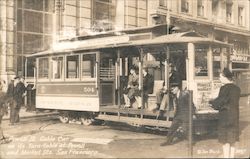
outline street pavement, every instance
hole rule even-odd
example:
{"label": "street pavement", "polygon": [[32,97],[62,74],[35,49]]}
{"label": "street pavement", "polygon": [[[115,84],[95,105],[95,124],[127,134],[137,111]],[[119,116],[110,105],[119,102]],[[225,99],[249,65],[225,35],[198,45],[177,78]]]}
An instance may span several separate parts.
{"label": "street pavement", "polygon": [[[46,111],[38,111],[40,110],[34,111],[26,111],[26,108],[25,107],[21,107],[19,115],[21,116],[19,117],[23,119],[27,118],[42,117],[42,116],[55,115],[59,113],[55,111],[44,110]],[[10,113],[7,114],[9,115],[5,115],[3,118],[3,120],[9,120],[10,116]],[[11,111],[7,111],[9,112]]]}
{"label": "street pavement", "polygon": [[[188,142],[184,141],[168,146],[160,146],[166,139],[166,132],[133,127],[125,124],[109,122],[100,122],[90,126],[85,126],[77,124],[62,124],[57,118],[56,112],[42,112],[38,113],[32,112],[27,112],[23,109],[20,114],[21,118],[21,122],[19,124],[12,126],[8,125],[9,122],[6,117],[2,125],[5,134],[10,137],[13,141],[7,144],[0,145],[0,159],[25,158],[176,158],[174,157],[185,158],[190,157],[188,151]],[[195,138],[195,143],[193,146],[193,157],[197,158],[215,158],[222,157],[222,145],[217,140],[214,135]],[[240,127],[241,133],[240,138],[240,142],[236,143],[236,158],[249,158],[250,142],[250,110],[249,106],[240,106]]]}

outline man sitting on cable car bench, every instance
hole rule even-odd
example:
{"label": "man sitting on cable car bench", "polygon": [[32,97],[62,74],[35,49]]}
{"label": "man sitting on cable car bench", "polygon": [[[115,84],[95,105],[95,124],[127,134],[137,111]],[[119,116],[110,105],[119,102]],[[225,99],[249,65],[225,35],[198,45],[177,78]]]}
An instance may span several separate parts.
{"label": "man sitting on cable car bench", "polygon": [[[155,111],[159,110],[159,118],[162,118],[164,113],[166,110],[169,111],[173,109],[173,94],[167,89],[169,89],[165,84],[165,82],[163,82],[163,87],[156,92],[156,108],[153,109],[153,112],[157,112]],[[175,66],[171,63],[169,65],[169,84],[176,83],[180,85],[181,88],[181,79],[180,75],[176,70]]]}
{"label": "man sitting on cable car bench", "polygon": [[[128,81],[128,85],[125,91],[124,97],[125,103],[125,107],[129,108],[132,107],[131,102],[131,100],[135,98],[139,110],[141,107],[141,90],[139,90],[139,78],[137,74],[136,73],[136,67],[132,67],[130,70],[130,73]],[[154,81],[152,75],[149,74],[147,68],[143,68],[143,92],[145,100],[148,94],[153,92],[153,85]]]}
{"label": "man sitting on cable car bench", "polygon": [[[154,81],[153,77],[152,75],[148,73],[148,68],[144,67],[142,70],[143,76],[143,104],[144,104],[148,97],[148,94],[152,94],[153,93]],[[141,99],[142,101],[141,96],[141,91],[139,91],[137,95],[136,97],[135,95],[136,100],[138,104],[138,108],[139,110],[142,106],[141,107],[142,102]]]}
{"label": "man sitting on cable car bench", "polygon": [[128,78],[128,83],[126,88],[125,86],[124,93],[124,97],[125,107],[128,108],[132,107],[131,100],[134,99],[135,95],[139,93],[137,93],[139,90],[139,78],[137,74],[136,75],[136,71],[137,67],[133,66],[130,70],[130,74]]}

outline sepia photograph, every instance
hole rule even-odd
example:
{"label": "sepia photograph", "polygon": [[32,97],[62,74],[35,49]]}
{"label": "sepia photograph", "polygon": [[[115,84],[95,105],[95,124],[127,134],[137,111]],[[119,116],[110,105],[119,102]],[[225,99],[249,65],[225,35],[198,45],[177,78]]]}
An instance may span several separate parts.
{"label": "sepia photograph", "polygon": [[0,0],[0,159],[45,159],[102,158],[250,158],[250,0],[245,0]]}

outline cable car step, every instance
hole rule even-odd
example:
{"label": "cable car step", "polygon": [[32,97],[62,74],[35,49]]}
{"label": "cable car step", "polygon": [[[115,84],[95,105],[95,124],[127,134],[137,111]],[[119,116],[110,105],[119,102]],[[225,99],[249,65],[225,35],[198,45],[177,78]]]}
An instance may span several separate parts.
{"label": "cable car step", "polygon": [[95,118],[97,119],[111,121],[119,122],[123,122],[131,124],[131,123],[141,125],[153,126],[160,127],[170,127],[172,122],[172,121],[161,120],[151,119],[137,118],[133,117],[129,117],[119,116],[121,117],[114,115],[97,115],[99,116]]}
{"label": "cable car step", "polygon": [[[100,112],[111,113],[118,113],[118,112],[122,114],[126,114],[141,115],[141,114],[149,116],[155,116],[155,117],[159,115],[159,112],[154,112],[150,110],[145,109],[141,110],[142,109],[126,108],[120,108],[120,109],[116,107],[117,108],[101,107],[100,110]],[[174,112],[172,111],[168,112],[170,113],[165,112],[164,111],[163,116],[167,117],[167,114],[169,114],[168,118],[173,118],[174,116]]]}

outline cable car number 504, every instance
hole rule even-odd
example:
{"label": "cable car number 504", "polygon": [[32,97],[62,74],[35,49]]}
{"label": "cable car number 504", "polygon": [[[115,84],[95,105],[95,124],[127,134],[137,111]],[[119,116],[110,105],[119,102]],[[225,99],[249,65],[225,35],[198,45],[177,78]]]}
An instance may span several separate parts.
{"label": "cable car number 504", "polygon": [[93,87],[89,86],[85,86],[83,89],[83,93],[86,94],[96,94],[96,89],[95,89],[93,85]]}

